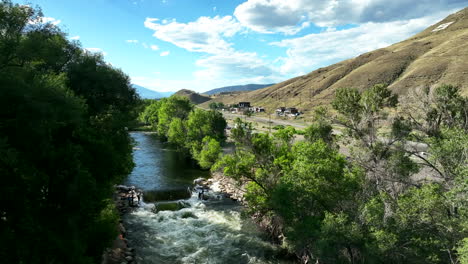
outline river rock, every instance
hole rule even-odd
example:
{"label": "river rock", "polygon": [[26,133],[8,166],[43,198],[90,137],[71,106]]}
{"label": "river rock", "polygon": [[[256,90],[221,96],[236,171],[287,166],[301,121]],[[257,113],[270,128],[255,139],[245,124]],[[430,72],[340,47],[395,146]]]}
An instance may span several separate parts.
{"label": "river rock", "polygon": [[128,256],[124,258],[129,262],[133,261],[133,257],[132,256]]}
{"label": "river rock", "polygon": [[121,233],[124,235],[126,234],[126,230],[122,223],[119,224],[119,225]]}
{"label": "river rock", "polygon": [[130,187],[123,185],[117,185],[115,188],[120,191],[124,191],[126,192],[131,190],[131,187]]}
{"label": "river rock", "polygon": [[198,178],[194,180],[193,183],[195,184],[199,184],[206,181],[206,179],[204,178]]}

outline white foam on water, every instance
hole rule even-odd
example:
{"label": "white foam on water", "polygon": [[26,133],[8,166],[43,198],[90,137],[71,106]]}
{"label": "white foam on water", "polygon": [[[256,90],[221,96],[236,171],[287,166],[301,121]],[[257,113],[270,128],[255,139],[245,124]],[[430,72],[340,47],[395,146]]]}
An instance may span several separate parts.
{"label": "white foam on water", "polygon": [[271,244],[260,237],[260,233],[252,224],[241,218],[238,205],[228,204],[221,201],[205,202],[198,200],[197,194],[193,193],[191,198],[183,201],[192,206],[176,211],[162,211],[154,213],[146,207],[139,208],[124,218],[131,246],[136,248],[138,257],[142,259],[139,263],[182,263],[206,263],[211,264],[220,263],[224,264],[233,263],[259,263],[282,263],[267,257],[272,255],[277,249]]}

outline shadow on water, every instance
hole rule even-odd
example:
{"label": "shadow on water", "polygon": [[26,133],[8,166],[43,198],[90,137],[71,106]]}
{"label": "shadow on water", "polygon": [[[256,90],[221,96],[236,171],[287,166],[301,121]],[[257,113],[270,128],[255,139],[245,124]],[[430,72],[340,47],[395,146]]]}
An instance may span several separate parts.
{"label": "shadow on water", "polygon": [[[156,135],[150,133],[136,132],[129,133],[136,143],[133,153],[135,165],[134,169],[125,182],[126,185],[133,185],[145,191],[152,191],[163,192],[160,195],[164,196],[165,191],[174,190],[174,195],[178,195],[184,189],[186,193],[187,187],[192,185],[194,179],[199,178],[205,178],[209,177],[209,172],[200,170],[188,162],[175,151],[166,144],[161,142]],[[180,197],[184,199],[189,197]]]}

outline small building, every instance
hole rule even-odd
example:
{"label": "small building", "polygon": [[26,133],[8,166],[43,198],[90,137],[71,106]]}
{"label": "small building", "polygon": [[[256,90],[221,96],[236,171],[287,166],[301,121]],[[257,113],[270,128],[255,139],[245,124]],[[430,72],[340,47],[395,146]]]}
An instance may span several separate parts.
{"label": "small building", "polygon": [[265,112],[265,109],[262,107],[255,107],[255,112]]}
{"label": "small building", "polygon": [[239,102],[239,107],[243,108],[247,108],[251,107],[250,102]]}
{"label": "small building", "polygon": [[228,110],[232,113],[238,113],[240,109],[236,107],[233,107]]}
{"label": "small building", "polygon": [[285,112],[286,108],[285,107],[281,107],[276,109],[276,113],[277,115],[281,115]]}
{"label": "small building", "polygon": [[292,108],[288,108],[283,112],[286,114],[294,114],[294,115],[298,113],[299,112],[297,108],[291,107]]}

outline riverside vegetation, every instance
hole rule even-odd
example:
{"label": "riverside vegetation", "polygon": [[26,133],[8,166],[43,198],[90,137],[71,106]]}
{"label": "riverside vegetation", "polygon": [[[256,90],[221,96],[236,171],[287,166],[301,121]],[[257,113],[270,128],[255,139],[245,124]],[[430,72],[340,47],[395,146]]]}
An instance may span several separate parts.
{"label": "riverside vegetation", "polygon": [[156,101],[154,101],[146,107],[139,117],[140,121],[151,126],[152,130],[157,132],[161,139],[166,140],[176,148],[184,157],[196,160],[201,168],[208,169],[217,161],[221,153],[221,145],[225,140],[224,130],[227,124],[221,113],[213,110],[209,111],[194,108],[194,105],[185,97],[175,95]]}
{"label": "riverside vegetation", "polygon": [[[338,89],[332,103],[334,116],[326,108],[316,108],[315,122],[303,132],[305,141],[294,142],[295,129],[291,127],[280,128],[276,133],[253,133],[252,124],[237,118],[230,135],[236,144],[235,153],[222,156],[220,144],[224,141],[223,129],[226,123],[219,112],[195,109],[186,98],[176,96],[152,102],[139,117],[187,157],[193,157],[202,168],[220,171],[245,186],[246,211],[257,219],[268,222],[268,230],[276,240],[306,263],[467,263],[468,259],[468,169],[467,165],[468,149],[468,100],[460,95],[458,87],[443,85],[435,89],[420,89],[401,101],[384,85],[376,85],[362,92],[348,88]],[[340,148],[348,150],[348,158],[339,153]],[[339,126],[341,133],[333,133],[333,126]]]}
{"label": "riverside vegetation", "polygon": [[[102,56],[84,52],[78,43],[68,41],[65,34],[52,24],[42,22],[40,10],[2,0],[0,8],[0,173],[3,177],[0,188],[0,259],[6,263],[98,263],[104,249],[117,234],[117,214],[110,199],[113,185],[122,181],[132,168],[131,141],[126,129],[142,110],[139,117],[187,158],[193,157],[203,169],[218,170],[246,186],[247,213],[269,221],[269,232],[287,249],[308,263],[468,263],[468,166],[468,101],[455,86],[443,85],[435,89],[417,89],[403,100],[399,100],[383,84],[370,87],[363,92],[350,88],[337,89],[331,110],[316,108],[315,121],[304,133],[305,141],[294,142],[295,129],[288,127],[279,129],[274,134],[252,133],[252,126],[238,118],[231,134],[237,145],[233,154],[221,156],[221,145],[225,142],[224,129],[227,123],[219,112],[196,109],[187,99],[175,96],[157,101],[146,101],[144,110],[126,75],[104,62]],[[417,147],[422,142],[428,149],[423,152]],[[339,153],[340,148],[350,154],[346,157]],[[332,133],[337,125],[342,133]]]}
{"label": "riverside vegetation", "polygon": [[[383,85],[376,85],[362,92],[354,89],[338,89],[332,105],[336,115],[332,116],[323,107],[316,110],[315,122],[305,132],[305,140],[293,143],[294,128],[289,127],[272,134],[252,133],[251,125],[238,119],[232,133],[237,148],[233,154],[224,156],[213,168],[247,186],[245,196],[248,211],[259,219],[269,219],[271,233],[278,237],[283,246],[295,253],[304,263],[468,263],[468,169],[467,165],[468,147],[468,99],[460,96],[458,88],[448,85],[443,85],[434,90],[422,89],[398,104],[398,99]],[[426,143],[428,154],[417,149],[415,142]],[[333,135],[332,125],[340,125],[342,135]],[[350,154],[348,159],[338,152],[340,146],[347,149]]]}
{"label": "riverside vegetation", "polygon": [[0,262],[5,263],[99,263],[104,250],[117,235],[118,215],[110,198],[113,192],[113,185],[122,181],[133,168],[131,140],[125,128],[135,117],[133,108],[138,104],[138,97],[125,74],[106,63],[101,56],[84,52],[79,42],[70,42],[59,28],[49,23],[42,23],[42,15],[39,9],[13,4],[9,1],[1,0],[0,5],[0,174],[2,178],[0,189]]}

